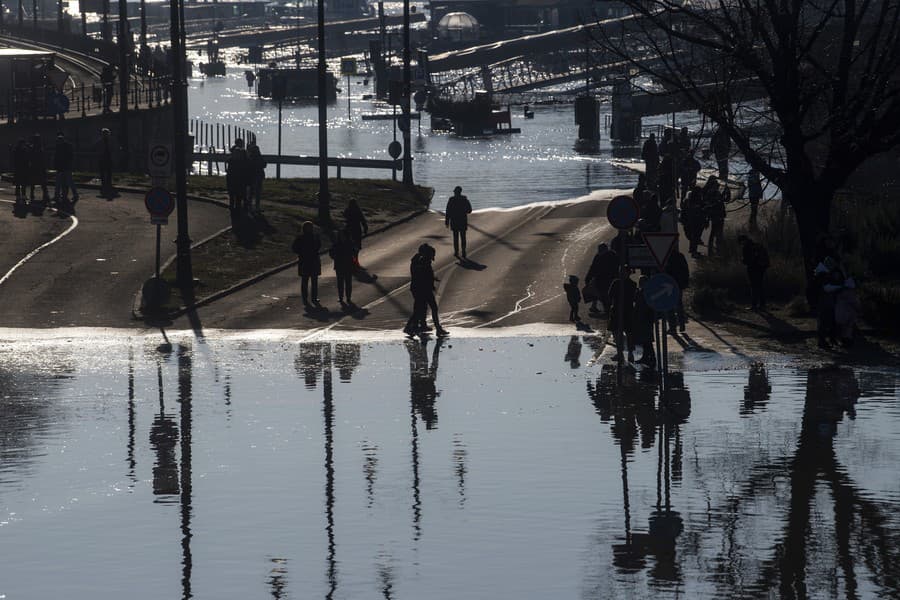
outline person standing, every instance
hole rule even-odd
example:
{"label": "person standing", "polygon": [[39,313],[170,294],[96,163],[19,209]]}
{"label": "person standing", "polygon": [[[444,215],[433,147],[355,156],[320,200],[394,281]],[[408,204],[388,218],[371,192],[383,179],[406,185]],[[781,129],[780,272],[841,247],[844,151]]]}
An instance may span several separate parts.
{"label": "person standing", "polygon": [[596,292],[589,311],[594,312],[598,311],[597,302],[602,303],[604,311],[609,312],[610,308],[609,287],[616,275],[619,267],[619,258],[617,253],[609,248],[606,243],[600,243],[597,252],[592,261],[590,268],[584,278],[586,285],[590,285],[595,288]]}
{"label": "person standing", "polygon": [[[624,345],[628,347],[628,362],[634,362],[635,337],[634,332],[634,307],[636,291],[636,286],[634,282],[629,276],[615,278],[610,286],[608,294],[611,302],[611,308],[609,313],[608,326],[609,330],[614,332],[618,331],[620,314],[622,319],[623,333],[623,347],[617,347],[617,357],[623,355]],[[624,286],[622,297],[620,299],[620,286]]]}
{"label": "person standing", "polygon": [[233,218],[249,209],[249,204],[247,200],[247,192],[249,181],[249,161],[243,139],[237,138],[230,149],[230,153],[226,163],[226,183],[229,199],[229,204]]}
{"label": "person standing", "polygon": [[702,236],[707,224],[707,217],[703,202],[703,198],[702,191],[695,186],[688,193],[682,202],[681,211],[681,218],[686,236],[689,242],[689,251],[691,255],[696,257],[698,254],[698,246],[702,244]]}
{"label": "person standing", "polygon": [[697,183],[697,177],[701,168],[700,162],[696,158],[693,152],[688,151],[683,157],[679,166],[679,174],[682,200],[686,197],[688,193]]}
{"label": "person standing", "polygon": [[675,309],[668,313],[668,322],[670,332],[674,333],[676,330],[676,324],[681,332],[685,332],[686,326],[686,319],[683,302],[683,297],[685,290],[689,287],[690,275],[689,266],[686,258],[682,252],[676,247],[667,262],[665,272],[671,276],[676,282],[679,288],[677,296]]}
{"label": "person standing", "polygon": [[[644,292],[645,286],[650,277],[643,274],[640,278],[634,294],[633,321],[632,330],[634,341],[629,341],[629,352],[631,353],[636,344],[641,344],[642,354],[639,362],[643,365],[651,368],[655,367],[657,362],[653,344],[656,315],[655,311],[647,304]],[[628,359],[633,362],[633,357]]]}
{"label": "person standing", "polygon": [[723,128],[719,127],[714,132],[711,138],[710,145],[710,151],[714,156],[717,163],[718,171],[718,176],[722,181],[726,185],[729,173],[729,156],[731,149],[731,141],[729,135]]}
{"label": "person standing", "polygon": [[563,284],[563,286],[570,309],[569,316],[569,321],[573,322],[580,323],[581,321],[578,311],[581,300],[581,295],[578,288],[579,278],[574,275],[569,275],[568,282]]}
{"label": "person standing", "polygon": [[74,147],[65,137],[60,131],[57,135],[54,157],[54,168],[56,172],[55,199],[56,204],[68,202],[69,189],[73,197],[71,202],[74,207],[78,200],[78,193],[74,182],[72,173],[74,164]]}
{"label": "person standing", "polygon": [[24,204],[27,200],[27,188],[29,184],[29,174],[28,170],[29,152],[28,144],[24,138],[19,138],[15,145],[11,147],[11,162],[13,166],[13,171],[15,190],[15,198],[17,204]]}
{"label": "person standing", "polygon": [[752,240],[747,236],[742,234],[737,238],[742,249],[742,262],[746,268],[751,289],[751,309],[765,309],[764,277],[765,272],[769,267],[769,255],[765,248],[760,244]]}
{"label": "person standing", "polygon": [[650,189],[655,190],[657,185],[659,158],[659,149],[657,145],[655,134],[651,133],[649,137],[643,144],[641,154],[641,158],[644,162],[645,166],[645,174],[646,186]]}
{"label": "person standing", "polygon": [[352,275],[354,267],[355,252],[355,248],[350,235],[346,229],[338,232],[337,236],[328,253],[333,260],[333,265],[337,282],[337,286],[339,301],[343,306],[345,297],[347,305],[353,305],[352,298]]}
{"label": "person standing", "polygon": [[39,134],[34,134],[31,139],[28,164],[30,189],[30,201],[34,202],[35,192],[35,188],[39,187],[41,191],[41,201],[46,204],[50,199],[47,187],[47,170],[43,147],[41,138]]}
{"label": "person standing", "polygon": [[358,204],[356,198],[350,198],[348,205],[343,212],[343,216],[345,221],[345,227],[349,235],[349,238],[354,247],[353,262],[356,267],[360,266],[358,257],[362,246],[362,238],[368,234],[368,224],[364,214]]}
{"label": "person standing", "polygon": [[462,189],[459,185],[454,188],[454,194],[448,201],[445,212],[445,227],[449,227],[453,233],[454,254],[458,259],[460,256],[460,245],[462,258],[466,258],[466,235],[468,215],[472,212],[472,207],[467,197],[462,194]]}
{"label": "person standing", "polygon": [[758,207],[763,193],[759,171],[751,167],[748,173],[747,186],[750,208],[749,226],[752,232],[758,230],[757,215],[758,217]]}
{"label": "person standing", "polygon": [[103,93],[103,113],[107,113],[111,112],[111,105],[113,98],[114,85],[116,77],[115,69],[110,63],[106,63],[102,68],[100,77]]}
{"label": "person standing", "polygon": [[301,279],[301,295],[304,306],[309,306],[310,284],[311,288],[312,303],[318,305],[319,301],[318,294],[318,278],[321,273],[321,260],[319,254],[321,247],[321,241],[316,233],[314,223],[307,221],[302,224],[301,234],[296,237],[292,245],[292,250],[298,257],[298,274]]}
{"label": "person standing", "polygon": [[708,179],[703,189],[703,194],[704,206],[710,225],[710,233],[707,244],[707,255],[721,254],[721,249],[724,233],[724,224],[726,215],[725,204],[725,198],[722,191],[719,188],[717,178],[713,176]]}
{"label": "person standing", "polygon": [[262,157],[261,151],[253,138],[248,143],[247,148],[249,167],[249,183],[248,206],[254,206],[253,210],[259,215],[261,212],[261,194],[263,182],[265,178],[265,171],[267,164]]}
{"label": "person standing", "polygon": [[434,296],[434,283],[440,280],[434,276],[432,264],[436,254],[435,249],[430,245],[425,243],[419,246],[418,252],[410,261],[410,290],[414,299],[413,311],[404,329],[405,334],[412,335],[418,332],[430,331],[426,324],[426,310],[430,307],[436,332],[440,337],[450,333],[440,325],[437,302]]}
{"label": "person standing", "polygon": [[112,182],[113,152],[111,134],[109,128],[101,128],[101,137],[98,143],[99,166],[101,185],[101,190],[100,197],[110,199],[114,198],[116,194]]}

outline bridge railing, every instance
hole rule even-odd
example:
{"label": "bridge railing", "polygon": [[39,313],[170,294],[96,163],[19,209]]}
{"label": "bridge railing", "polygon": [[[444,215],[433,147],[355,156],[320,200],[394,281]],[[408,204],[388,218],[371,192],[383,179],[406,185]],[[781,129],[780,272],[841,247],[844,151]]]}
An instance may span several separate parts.
{"label": "bridge railing", "polygon": [[[48,119],[53,120],[86,116],[101,113],[118,111],[120,107],[120,87],[118,81],[110,84],[84,84],[68,87],[61,93],[51,86],[35,86],[27,88],[17,88],[9,90],[5,98],[0,96],[0,123],[8,123]],[[171,94],[171,79],[167,77],[154,77],[146,76],[131,78],[129,82],[128,99],[129,108],[138,109],[159,107],[170,102]]]}

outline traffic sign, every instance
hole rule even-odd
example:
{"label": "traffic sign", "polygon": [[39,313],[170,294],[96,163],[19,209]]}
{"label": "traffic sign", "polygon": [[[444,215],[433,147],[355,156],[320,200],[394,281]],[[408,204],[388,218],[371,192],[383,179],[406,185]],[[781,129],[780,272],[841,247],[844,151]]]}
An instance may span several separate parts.
{"label": "traffic sign", "polygon": [[148,155],[148,169],[150,177],[167,177],[171,174],[172,154],[172,149],[170,144],[160,143],[151,143]]}
{"label": "traffic sign", "polygon": [[156,225],[168,225],[168,217],[166,216],[151,215],[151,219],[150,220],[151,224]]}
{"label": "traffic sign", "polygon": [[630,196],[621,195],[613,198],[609,203],[607,207],[607,218],[612,226],[618,229],[631,229],[637,222],[639,218],[639,208],[634,199]]}
{"label": "traffic sign", "polygon": [[356,75],[358,70],[356,58],[342,58],[340,63],[341,67],[341,74],[346,76],[347,75]]}
{"label": "traffic sign", "polygon": [[673,277],[665,273],[658,273],[649,278],[643,286],[644,297],[647,304],[650,308],[657,312],[667,312],[675,309],[677,305],[680,292],[679,286]]}
{"label": "traffic sign", "polygon": [[173,197],[166,189],[159,187],[153,187],[145,194],[145,205],[152,218],[164,218],[171,214],[174,209],[175,205]]}
{"label": "traffic sign", "polygon": [[398,158],[402,152],[402,145],[397,141],[392,141],[388,147],[388,152],[390,156],[394,159]]}
{"label": "traffic sign", "polygon": [[646,244],[629,244],[627,247],[627,263],[629,267],[634,269],[639,268],[657,268],[657,263]]}
{"label": "traffic sign", "polygon": [[53,116],[68,113],[70,106],[70,102],[67,96],[61,93],[55,93],[50,97],[49,104],[49,109],[48,114]]}
{"label": "traffic sign", "polygon": [[674,249],[677,242],[678,233],[656,232],[647,232],[642,234],[645,243],[660,269],[664,269],[669,257]]}

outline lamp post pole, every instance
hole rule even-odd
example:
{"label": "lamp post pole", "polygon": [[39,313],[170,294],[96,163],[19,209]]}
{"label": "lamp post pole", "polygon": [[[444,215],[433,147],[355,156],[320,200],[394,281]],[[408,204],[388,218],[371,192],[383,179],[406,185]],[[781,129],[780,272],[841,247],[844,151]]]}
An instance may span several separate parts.
{"label": "lamp post pole", "polygon": [[119,12],[119,29],[117,38],[119,53],[119,107],[121,124],[119,138],[123,153],[122,162],[125,171],[129,171],[129,157],[128,114],[128,90],[130,79],[129,56],[129,48],[128,39],[130,35],[127,22],[128,12],[126,0],[119,0],[118,4]]}
{"label": "lamp post pole", "polygon": [[330,223],[330,202],[328,184],[328,174],[327,117],[327,102],[328,98],[327,81],[327,73],[325,41],[325,0],[318,0],[317,4],[318,30],[318,91],[317,96],[318,102],[319,140],[319,183],[318,214],[320,226]]}
{"label": "lamp post pole", "polygon": [[409,186],[413,186],[411,147],[411,128],[410,109],[411,87],[410,44],[410,0],[403,0],[403,7],[403,83],[402,106],[402,116],[406,125],[403,131],[403,184]]}
{"label": "lamp post pole", "polygon": [[170,0],[170,33],[172,53],[172,92],[174,147],[173,151],[175,172],[177,219],[176,258],[176,283],[183,289],[192,289],[193,281],[187,208],[186,188],[187,162],[186,158],[187,140],[187,106],[186,83],[184,73],[185,59],[182,32],[182,0]]}

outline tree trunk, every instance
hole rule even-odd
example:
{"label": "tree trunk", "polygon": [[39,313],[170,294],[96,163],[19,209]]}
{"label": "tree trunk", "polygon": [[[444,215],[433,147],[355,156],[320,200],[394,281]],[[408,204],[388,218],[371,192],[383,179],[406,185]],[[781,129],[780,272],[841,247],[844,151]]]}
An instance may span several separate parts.
{"label": "tree trunk", "polygon": [[804,260],[804,269],[807,285],[807,299],[811,308],[815,304],[813,285],[813,272],[816,266],[817,252],[821,238],[829,233],[830,221],[830,213],[834,191],[819,185],[813,185],[800,181],[791,182],[782,191],[783,201],[789,202],[794,211]]}

